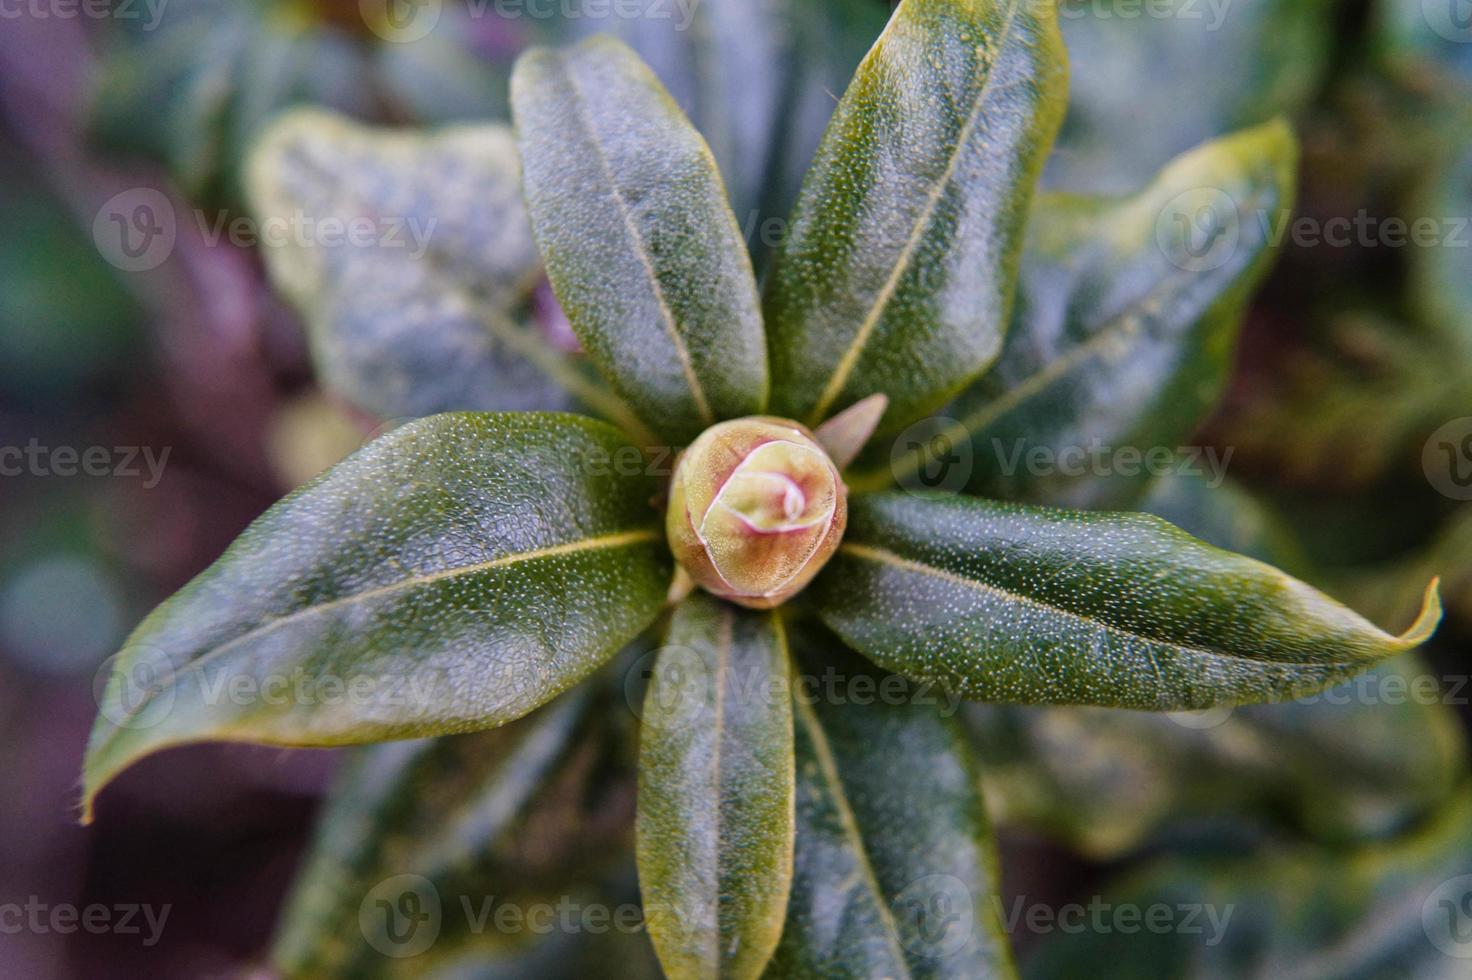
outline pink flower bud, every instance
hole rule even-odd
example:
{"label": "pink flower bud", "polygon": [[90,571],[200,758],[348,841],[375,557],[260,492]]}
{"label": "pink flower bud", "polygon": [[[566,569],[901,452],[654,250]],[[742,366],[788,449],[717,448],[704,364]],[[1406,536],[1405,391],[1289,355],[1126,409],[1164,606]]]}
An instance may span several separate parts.
{"label": "pink flower bud", "polygon": [[775,417],[753,417],[720,423],[701,434],[681,455],[672,480],[666,529],[673,553],[695,582],[711,593],[751,608],[769,608],[780,604],[804,588],[831,557],[840,542],[847,521],[846,491],[836,466],[808,430],[795,422]]}

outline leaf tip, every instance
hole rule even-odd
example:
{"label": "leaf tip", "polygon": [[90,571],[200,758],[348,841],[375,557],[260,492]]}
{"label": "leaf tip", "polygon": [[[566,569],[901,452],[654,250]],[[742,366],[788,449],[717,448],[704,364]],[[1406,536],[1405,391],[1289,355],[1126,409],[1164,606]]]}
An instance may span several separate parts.
{"label": "leaf tip", "polygon": [[1398,645],[1408,648],[1419,646],[1429,640],[1438,628],[1443,615],[1443,606],[1439,591],[1440,577],[1433,577],[1425,591],[1420,613],[1410,627],[1397,638]]}

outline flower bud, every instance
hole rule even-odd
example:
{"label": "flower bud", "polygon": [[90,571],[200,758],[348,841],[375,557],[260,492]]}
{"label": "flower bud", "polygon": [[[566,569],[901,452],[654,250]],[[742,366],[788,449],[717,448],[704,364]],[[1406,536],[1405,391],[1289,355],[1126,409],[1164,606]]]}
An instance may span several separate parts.
{"label": "flower bud", "polygon": [[835,465],[807,429],[790,420],[768,417],[752,417],[721,423],[705,431],[681,455],[672,480],[666,530],[673,553],[695,582],[711,593],[751,608],[768,608],[781,604],[808,584],[835,552],[847,521],[846,491]]}

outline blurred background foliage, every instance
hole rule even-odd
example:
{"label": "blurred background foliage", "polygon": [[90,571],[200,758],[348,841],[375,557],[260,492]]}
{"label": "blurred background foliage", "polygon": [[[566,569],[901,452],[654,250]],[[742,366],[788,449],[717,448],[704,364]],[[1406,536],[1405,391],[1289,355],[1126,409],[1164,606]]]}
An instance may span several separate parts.
{"label": "blurred background foliage", "polygon": [[[684,32],[668,21],[511,16],[498,4],[447,3],[429,35],[404,42],[352,0],[173,0],[130,17],[25,16],[5,21],[0,57],[0,446],[146,447],[168,455],[159,477],[0,476],[0,768],[11,786],[0,804],[0,901],[173,903],[162,943],[145,949],[135,936],[25,933],[0,937],[0,974],[32,977],[226,974],[263,961],[338,755],[202,745],[150,760],[117,786],[95,828],[74,827],[75,780],[100,666],[142,614],[207,564],[259,511],[390,423],[318,385],[301,323],[267,284],[259,253],[208,234],[243,211],[245,153],[264,123],[288,105],[322,105],[367,123],[419,125],[506,118],[509,65],[523,47],[614,28],[651,63],[713,146],[759,269],[845,80],[888,16],[882,0],[703,0]],[[1427,651],[1381,668],[1370,682],[1302,702],[1179,717],[1100,710],[964,707],[1003,836],[1005,895],[1030,904],[1196,902],[1235,906],[1238,919],[1216,946],[1198,936],[1013,930],[1027,976],[1458,977],[1467,962],[1443,954],[1432,935],[1437,887],[1472,870],[1472,821],[1466,755],[1472,603],[1472,505],[1438,494],[1423,472],[1422,450],[1434,429],[1472,412],[1472,44],[1453,0],[1170,0],[1152,16],[1120,16],[1127,3],[1063,0],[1073,102],[1044,184],[1057,189],[1125,194],[1197,143],[1284,114],[1305,145],[1298,211],[1322,229],[1333,219],[1435,220],[1436,244],[1394,246],[1378,235],[1340,247],[1287,234],[1276,268],[1246,317],[1227,401],[1201,424],[1195,442],[1234,452],[1226,484],[1169,477],[1141,503],[1205,539],[1276,562],[1394,628],[1406,623],[1429,575],[1442,575],[1448,621]],[[636,896],[620,831],[600,839],[596,862],[582,840],[626,807],[631,731],[590,732],[575,703],[558,714],[486,735],[353,753],[312,862],[368,879],[393,863],[352,823],[352,800],[367,792],[403,796],[383,817],[393,835],[435,835],[438,807],[512,789],[481,767],[552,737],[557,756],[621,756],[596,787],[526,785],[454,889],[500,894],[504,877],[536,892]],[[140,186],[163,190],[179,218],[174,254],[156,269],[128,273],[108,263],[92,232],[107,199]],[[537,970],[540,943],[486,944],[440,943],[444,975],[507,975]],[[422,787],[415,763],[424,753],[463,753],[464,782]],[[313,948],[287,927],[277,962],[344,964],[353,951]],[[648,971],[648,948],[590,945],[586,961]],[[556,314],[531,292],[538,328],[557,336]],[[533,822],[542,853],[519,853],[515,831]],[[620,697],[621,665],[592,697]],[[313,897],[299,894],[288,924],[300,926]],[[312,922],[351,934],[326,906]]]}

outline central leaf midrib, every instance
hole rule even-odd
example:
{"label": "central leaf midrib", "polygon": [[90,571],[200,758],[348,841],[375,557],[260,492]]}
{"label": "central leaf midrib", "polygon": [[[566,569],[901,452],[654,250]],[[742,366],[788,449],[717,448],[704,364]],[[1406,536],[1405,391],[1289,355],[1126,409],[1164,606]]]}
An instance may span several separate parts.
{"label": "central leaf midrib", "polygon": [[273,631],[286,624],[339,607],[372,600],[388,594],[518,563],[603,548],[615,548],[644,541],[658,541],[659,533],[652,529],[614,533],[508,555],[486,561],[416,576],[312,605],[257,623],[245,632],[170,671],[160,683],[149,688],[147,693],[113,730],[116,734],[126,729],[127,722],[143,711],[161,691],[173,685],[185,670],[197,670],[216,659],[235,646]]}
{"label": "central leaf midrib", "polygon": [[662,285],[648,255],[648,247],[633,217],[592,121],[584,94],[575,73],[565,60],[560,60],[560,66],[572,92],[575,109],[620,215],[630,239],[637,246],[632,250],[644,271],[665,328],[672,341],[688,387],[705,426],[712,426],[716,420],[694,368],[690,352],[674,318]]}
{"label": "central leaf midrib", "polygon": [[886,549],[846,541],[839,550],[861,559],[949,581],[962,586],[1030,606],[1088,626],[1096,627],[1117,636],[1204,657],[1241,661],[1261,668],[1276,666],[1321,670],[1342,668],[1354,664],[1346,661],[1302,662],[1262,659],[1230,650],[1205,648],[1154,637],[1021,593],[1015,592],[985,581],[970,578],[947,569],[906,558]]}
{"label": "central leaf midrib", "polygon": [[860,871],[871,891],[876,909],[883,925],[886,939],[895,962],[904,972],[903,977],[909,979],[911,975],[909,964],[903,952],[901,937],[890,906],[880,885],[855,815],[850,803],[824,730],[812,708],[803,698],[793,698],[794,712],[801,716],[812,743],[817,761],[844,833],[848,837],[857,859]]}
{"label": "central leaf midrib", "polygon": [[810,423],[817,424],[839,395],[855,367],[863,349],[897,290],[901,279],[910,266],[921,239],[933,220],[935,212],[979,123],[982,109],[994,93],[995,71],[1004,57],[1017,11],[1023,0],[1012,0],[1000,31],[996,35],[995,56],[987,68],[987,76],[960,131],[945,168],[933,187],[905,245],[892,270],[829,379],[809,417]]}

